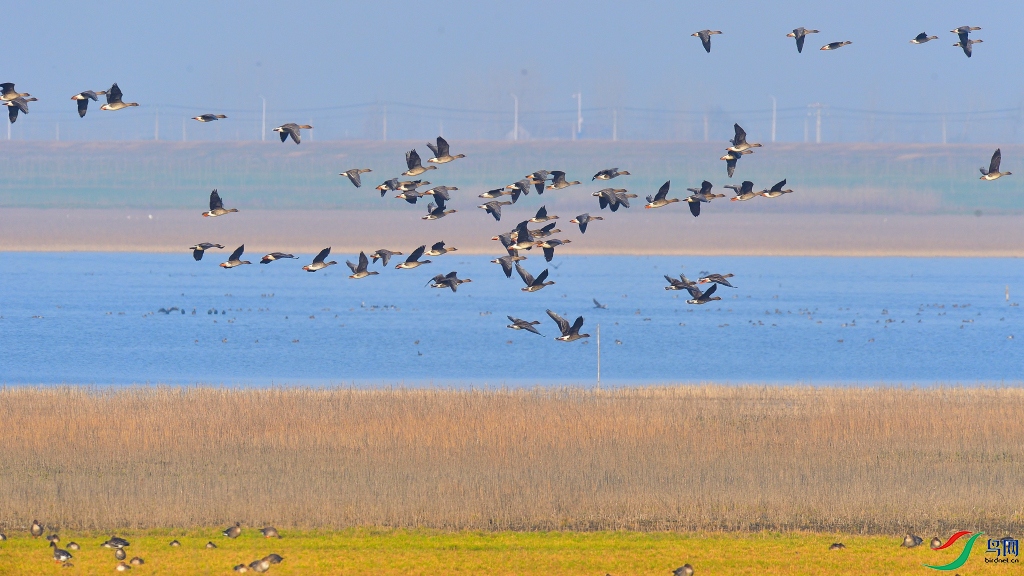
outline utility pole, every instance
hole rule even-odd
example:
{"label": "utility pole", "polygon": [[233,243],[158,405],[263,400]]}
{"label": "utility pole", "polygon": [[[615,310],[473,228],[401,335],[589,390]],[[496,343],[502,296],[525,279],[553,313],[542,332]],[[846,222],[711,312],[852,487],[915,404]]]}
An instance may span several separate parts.
{"label": "utility pole", "polygon": [[513,137],[513,141],[518,141],[519,133],[519,104],[518,97],[514,94],[509,94],[514,100],[514,122]]}
{"label": "utility pole", "polygon": [[597,324],[597,330],[596,334],[597,344],[597,388],[600,389],[601,372],[600,351],[601,351],[600,344],[600,324]]}
{"label": "utility pole", "polygon": [[709,125],[708,127],[709,120],[706,112],[703,119],[704,135],[704,140],[706,143],[709,139]]}
{"label": "utility pole", "polygon": [[612,137],[613,141],[617,141],[617,109],[613,109],[613,126]]}
{"label": "utility pole", "polygon": [[776,97],[770,96],[773,102],[772,111],[771,143],[776,141],[777,107],[777,102]]}
{"label": "utility pole", "polygon": [[820,103],[809,104],[808,107],[809,109],[813,108],[816,112],[816,126],[815,131],[816,139],[816,143],[819,144],[821,143],[821,111],[824,106]]}
{"label": "utility pole", "polygon": [[263,103],[262,106],[262,120],[261,137],[261,141],[265,141],[266,137],[266,100],[264,97],[260,96]]}
{"label": "utility pole", "polygon": [[577,99],[577,119],[575,129],[573,136],[573,140],[576,140],[577,136],[581,135],[583,119],[582,116],[582,108],[581,104],[582,100],[582,96],[581,92],[577,92],[572,96]]}

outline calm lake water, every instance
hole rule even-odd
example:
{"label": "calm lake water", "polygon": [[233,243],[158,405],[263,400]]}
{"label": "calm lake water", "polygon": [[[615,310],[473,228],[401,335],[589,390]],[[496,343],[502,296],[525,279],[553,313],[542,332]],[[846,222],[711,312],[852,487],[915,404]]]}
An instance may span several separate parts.
{"label": "calm lake water", "polygon": [[[225,270],[216,266],[228,253],[222,250],[196,263],[189,254],[83,253],[0,253],[0,383],[91,384],[169,383],[178,384],[370,384],[512,386],[595,382],[597,366],[596,338],[564,344],[544,309],[551,308],[571,321],[585,315],[584,331],[594,335],[600,322],[602,383],[695,382],[699,381],[849,383],[1019,382],[1024,379],[1024,316],[1015,296],[1024,290],[1024,262],[1012,259],[681,257],[557,257],[553,267],[535,255],[523,264],[535,275],[548,266],[555,284],[535,293],[524,293],[518,276],[508,280],[488,257],[449,254],[413,271],[370,266],[382,274],[358,281],[347,279],[346,254],[333,255],[342,264],[313,274],[299,269],[312,258]],[[693,279],[703,271],[734,274],[735,289],[719,287],[723,300],[703,306],[686,305],[686,292],[665,291],[663,275],[684,272]],[[434,274],[455,270],[474,281],[453,293],[423,286]],[[506,314],[541,322],[542,337],[506,328]],[[187,313],[162,314],[156,310],[176,306]],[[608,307],[595,310],[592,297]]]}

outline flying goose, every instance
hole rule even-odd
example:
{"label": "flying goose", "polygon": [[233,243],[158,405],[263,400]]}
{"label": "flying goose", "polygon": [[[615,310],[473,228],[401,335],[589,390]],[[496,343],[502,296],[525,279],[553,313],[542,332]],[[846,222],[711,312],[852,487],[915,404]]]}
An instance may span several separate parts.
{"label": "flying goose", "polygon": [[775,198],[784,194],[791,193],[794,191],[787,189],[784,190],[782,187],[786,185],[786,179],[785,179],[775,184],[771,189],[763,190],[758,194],[766,198]]}
{"label": "flying goose", "polygon": [[721,34],[723,33],[720,31],[716,31],[704,29],[690,35],[694,37],[699,37],[706,52],[710,54],[711,48],[711,36]]}
{"label": "flying goose", "polygon": [[513,202],[501,202],[493,200],[478,206],[478,208],[484,209],[488,213],[492,215],[496,221],[500,221],[501,217],[501,207],[505,205],[511,205]]}
{"label": "flying goose", "polygon": [[287,123],[273,129],[273,131],[278,132],[282,143],[290,136],[297,145],[301,143],[301,129],[312,129],[312,125],[300,125],[293,123]]}
{"label": "flying goose", "polygon": [[761,147],[761,143],[748,143],[746,139],[746,133],[737,122],[734,126],[734,138],[729,142],[733,145],[725,149],[729,152],[743,152],[751,148]]}
{"label": "flying goose", "polygon": [[236,249],[230,256],[228,260],[220,264],[220,267],[225,268],[231,268],[243,265],[250,264],[252,262],[240,260],[241,257],[244,251],[244,244]]}
{"label": "flying goose", "polygon": [[509,190],[512,197],[512,202],[514,203],[518,201],[520,195],[528,195],[530,190],[530,180],[522,179],[512,184],[506,185],[505,189]]}
{"label": "flying goose", "polygon": [[204,251],[210,249],[214,248],[223,249],[224,247],[223,245],[204,242],[205,243],[200,243],[190,248],[193,252],[193,256],[196,261],[200,261],[204,255]]}
{"label": "flying goose", "polygon": [[843,41],[841,42],[834,42],[827,44],[820,48],[820,50],[825,51],[835,50],[840,48],[844,46],[852,44],[852,41]]}
{"label": "flying goose", "polygon": [[292,254],[279,252],[273,252],[263,256],[260,262],[262,264],[267,264],[273,261],[284,259],[300,259]]}
{"label": "flying goose", "polygon": [[546,208],[546,204],[538,209],[535,216],[529,219],[528,222],[536,223],[540,223],[552,220],[555,220],[559,218],[557,215],[552,216],[548,214]]}
{"label": "flying goose", "polygon": [[552,183],[545,188],[549,190],[559,190],[574,185],[581,184],[577,181],[567,182],[565,176],[565,172],[561,171],[551,171],[552,179]]}
{"label": "flying goose", "polygon": [[579,330],[583,327],[584,319],[581,315],[574,322],[571,327],[568,322],[556,313],[549,309],[545,311],[556,323],[562,335],[554,339],[561,341],[569,342],[584,338],[590,337],[590,334],[579,334]]}
{"label": "flying goose", "polygon": [[599,199],[599,203],[600,209],[609,208],[614,212],[618,209],[620,203],[625,205],[628,209],[629,206],[628,201],[628,197],[637,197],[634,195],[627,195],[625,189],[618,189],[606,188],[591,194]]}
{"label": "flying goose", "polygon": [[19,112],[27,114],[29,113],[28,102],[37,101],[37,99],[33,97],[23,98],[24,97],[19,97],[12,100],[3,102],[3,104],[8,107],[9,121],[12,123],[16,122]]}
{"label": "flying goose", "polygon": [[527,287],[520,289],[525,292],[534,292],[542,289],[546,286],[555,284],[555,281],[546,281],[549,271],[546,269],[538,275],[536,279],[527,271],[520,266],[516,261],[515,268]]}
{"label": "flying goose", "polygon": [[49,546],[53,547],[53,557],[55,561],[63,563],[69,561],[74,557],[70,553],[64,550],[58,548],[56,542],[50,542]]}
{"label": "flying goose", "polygon": [[524,330],[543,336],[534,326],[540,324],[540,321],[527,321],[510,316],[506,316],[512,324],[511,324],[506,327],[515,330]]}
{"label": "flying goose", "polygon": [[423,192],[422,195],[431,195],[435,197],[440,197],[447,201],[450,199],[449,191],[455,191],[459,189],[457,187],[440,185],[432,188]]}
{"label": "flying goose", "polygon": [[[960,43],[967,44],[969,40],[969,35],[971,32],[981,30],[981,27],[964,26],[960,26],[950,31],[951,32],[957,34],[959,39]],[[1,88],[4,85],[0,85]]]}
{"label": "flying goose", "polygon": [[688,287],[696,285],[697,283],[690,280],[684,274],[680,274],[679,280],[667,275],[664,276],[670,285],[665,287],[665,290],[681,290],[688,289]]}
{"label": "flying goose", "polygon": [[732,188],[736,195],[729,201],[746,201],[761,195],[758,193],[753,191],[753,183],[750,181],[743,181],[741,186],[731,185],[725,187],[728,188]]}
{"label": "flying goose", "polygon": [[130,544],[126,539],[119,537],[115,536],[111,536],[108,540],[101,544],[102,547],[106,547],[111,549],[124,548],[130,546]]}
{"label": "flying goose", "polygon": [[358,264],[354,264],[347,260],[346,263],[351,270],[353,274],[348,277],[351,279],[360,279],[365,278],[371,275],[376,275],[380,273],[373,271],[366,271],[369,263],[367,256],[361,250],[358,260]]}
{"label": "flying goose", "polygon": [[588,212],[583,214],[579,215],[570,221],[570,223],[578,224],[580,229],[581,233],[585,233],[588,223],[592,221],[599,220],[603,220],[603,217],[591,217]]}
{"label": "flying goose", "polygon": [[726,161],[727,171],[727,176],[731,178],[734,174],[738,161],[743,155],[752,154],[754,150],[746,149],[741,152],[727,151],[728,152],[719,159]]}
{"label": "flying goose", "polygon": [[962,48],[967,57],[971,58],[972,54],[972,45],[978,43],[982,43],[984,40],[979,39],[975,40],[969,40],[965,42],[959,42],[954,44],[953,46]]}
{"label": "flying goose", "polygon": [[513,194],[513,192],[508,190],[505,188],[499,188],[495,189],[489,190],[479,195],[478,197],[488,199],[499,198],[503,196],[508,196]]}
{"label": "flying goose", "polygon": [[435,157],[428,159],[429,163],[441,164],[450,162],[461,158],[465,158],[465,154],[460,154],[453,156],[449,154],[449,144],[443,137],[438,136],[436,140],[436,146],[430,143],[426,144],[433,153]]}
{"label": "flying goose", "polygon": [[326,257],[330,254],[331,247],[327,247],[319,252],[317,256],[313,260],[311,264],[302,267],[302,269],[309,272],[314,272],[338,263],[334,261],[325,262]]}
{"label": "flying goose", "polygon": [[982,175],[980,179],[989,181],[997,179],[1003,176],[1011,175],[1011,172],[1001,172],[999,171],[1001,160],[1001,152],[998,148],[991,157],[990,165],[987,172],[983,166],[980,170]]}
{"label": "flying goose", "polygon": [[652,196],[648,195],[646,199],[648,203],[645,205],[645,209],[658,208],[666,206],[672,203],[678,202],[681,200],[677,198],[668,199],[667,196],[670,186],[670,181],[668,181],[662,185],[656,195]]}
{"label": "flying goose", "polygon": [[20,93],[15,90],[15,83],[0,83],[0,101],[10,101],[20,97],[22,98],[30,96],[32,95],[28,93]]}
{"label": "flying goose", "polygon": [[449,288],[454,292],[456,292],[459,285],[472,282],[472,279],[459,279],[455,270],[446,275],[439,274],[433,277],[429,283],[432,288]]}
{"label": "flying goose", "polygon": [[419,198],[422,198],[425,194],[414,189],[409,189],[407,190],[403,190],[395,196],[395,198],[402,199],[411,204],[416,204]]}
{"label": "flying goose", "polygon": [[431,260],[418,260],[423,254],[426,247],[425,245],[421,245],[410,254],[405,261],[396,265],[396,269],[410,269],[415,268],[423,264],[431,263]]}
{"label": "flying goose", "polygon": [[597,298],[592,298],[592,300],[594,304],[594,308],[597,309],[603,309],[607,311],[608,307],[606,304],[602,304],[595,299]]}
{"label": "flying goose", "polygon": [[123,93],[115,82],[110,89],[106,91],[106,104],[101,106],[101,110],[106,110],[115,111],[130,107],[136,107],[140,104],[133,102],[126,103],[122,101]]}
{"label": "flying goose", "polygon": [[926,32],[921,32],[923,33],[918,34],[914,39],[910,40],[910,43],[917,44],[923,44],[932,40],[938,39],[938,36],[928,36]]}
{"label": "flying goose", "polygon": [[820,32],[817,30],[810,30],[803,27],[800,27],[795,29],[785,36],[792,38],[795,38],[798,51],[798,53],[802,53],[803,48],[806,35]]}
{"label": "flying goose", "polygon": [[718,274],[709,274],[698,279],[697,283],[702,284],[711,283],[720,284],[732,288],[736,288],[728,282],[727,278],[733,277],[732,273],[724,275]]}
{"label": "flying goose", "polygon": [[71,97],[71,99],[77,101],[77,108],[79,116],[84,117],[87,112],[89,100],[98,101],[98,96],[107,94],[105,91],[98,91],[87,90],[75,95]]}
{"label": "flying goose", "polygon": [[447,253],[457,251],[458,249],[454,247],[450,247],[446,248],[444,241],[440,241],[435,243],[431,246],[430,250],[425,252],[425,255],[430,256],[441,256]]}
{"label": "flying goose", "polygon": [[505,244],[505,240],[500,234],[497,238],[501,240],[508,250],[530,250],[533,246],[533,235],[528,226],[529,221],[526,220],[519,223],[515,229],[509,236],[510,238],[514,237],[514,241],[510,244]]}
{"label": "flying goose", "polygon": [[373,171],[367,168],[353,168],[339,174],[341,176],[346,176],[355,187],[357,188],[361,187],[361,173],[368,173]]}
{"label": "flying goose", "polygon": [[543,194],[545,187],[546,181],[553,172],[546,170],[539,170],[525,176],[525,178],[529,183],[534,185],[538,194]]}
{"label": "flying goose", "polygon": [[608,169],[604,169],[598,172],[593,176],[592,180],[609,180],[618,176],[623,175],[630,175],[630,172],[626,171],[619,171],[618,168],[610,168]]}
{"label": "flying goose", "polygon": [[436,166],[431,166],[423,167],[421,163],[421,159],[417,151],[414,149],[406,152],[406,161],[408,169],[407,171],[402,173],[401,175],[413,177],[421,174],[427,171],[436,169]]}
{"label": "flying goose", "polygon": [[700,216],[700,203],[708,203],[715,198],[726,197],[722,194],[713,194],[710,192],[713,186],[711,183],[704,180],[700,189],[692,188],[687,189],[694,193],[684,200],[688,202],[691,213],[695,217]]}
{"label": "flying goose", "polygon": [[543,248],[544,257],[547,262],[551,262],[553,258],[555,248],[558,246],[571,243],[571,240],[567,239],[564,240],[552,239],[545,241],[539,241],[535,243],[535,246]]}
{"label": "flying goose", "polygon": [[216,188],[211,193],[209,202],[210,210],[201,214],[205,217],[218,217],[229,213],[238,212],[238,210],[234,208],[230,209],[225,209],[223,206],[223,202]]}
{"label": "flying goose", "polygon": [[[561,232],[561,230],[554,227],[558,224],[553,222],[548,224],[537,230],[530,230],[529,235],[531,239],[535,240],[548,237],[554,234]],[[518,240],[518,234],[516,234],[517,238]]]}
{"label": "flying goose", "polygon": [[695,285],[686,286],[686,289],[692,297],[691,299],[686,301],[688,304],[703,305],[715,300],[721,300],[721,297],[711,295],[716,291],[718,284],[713,284],[707,291],[703,292]]}
{"label": "flying goose", "polygon": [[500,264],[507,278],[511,278],[512,271],[514,262],[526,260],[526,257],[520,256],[517,254],[511,254],[492,260],[489,262]]}
{"label": "flying goose", "polygon": [[[44,528],[41,523],[37,522],[39,521],[34,519],[30,528],[30,534],[34,537],[32,538],[37,538],[43,534]],[[11,86],[13,90],[13,83]]]}
{"label": "flying goose", "polygon": [[241,534],[242,530],[240,526],[240,523],[236,522],[236,524],[222,531],[222,535],[229,538],[234,539],[238,537]]}
{"label": "flying goose", "polygon": [[421,218],[425,220],[436,220],[442,218],[447,215],[458,211],[454,209],[446,210],[445,201],[443,197],[435,196],[436,206],[434,202],[429,203],[427,209],[427,215]]}
{"label": "flying goose", "polygon": [[217,114],[207,113],[191,118],[194,120],[205,123],[227,118],[227,116],[222,114]]}
{"label": "flying goose", "polygon": [[403,253],[399,251],[391,251],[383,248],[375,251],[370,255],[373,263],[376,263],[378,259],[382,260],[382,265],[386,267],[391,257],[397,255],[403,255]]}
{"label": "flying goose", "polygon": [[393,178],[384,182],[375,188],[380,192],[382,199],[388,191],[394,191],[398,190],[399,186],[399,182],[397,178]]}

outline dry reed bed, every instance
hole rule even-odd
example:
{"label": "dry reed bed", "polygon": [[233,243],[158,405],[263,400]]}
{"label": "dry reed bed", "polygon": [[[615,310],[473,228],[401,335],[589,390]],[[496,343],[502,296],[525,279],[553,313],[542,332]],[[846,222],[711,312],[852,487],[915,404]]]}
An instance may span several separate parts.
{"label": "dry reed bed", "polygon": [[0,528],[19,529],[36,517],[58,527],[92,529],[211,526],[237,521],[253,526],[269,523],[286,527],[396,526],[459,529],[807,530],[898,533],[910,529],[928,532],[959,528],[1019,531],[1024,525],[1024,390],[1009,388],[822,388],[707,385],[590,391],[578,389],[491,391],[419,390],[149,388],[110,389],[21,387],[0,389]]}

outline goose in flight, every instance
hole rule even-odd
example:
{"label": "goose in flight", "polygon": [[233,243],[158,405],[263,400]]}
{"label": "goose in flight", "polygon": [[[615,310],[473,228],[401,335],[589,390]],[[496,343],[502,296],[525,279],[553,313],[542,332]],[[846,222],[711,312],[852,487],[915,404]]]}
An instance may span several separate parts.
{"label": "goose in flight", "polygon": [[446,210],[446,207],[444,198],[439,196],[435,196],[436,206],[434,202],[429,203],[427,209],[427,215],[421,218],[425,220],[436,220],[442,218],[447,215],[458,211],[454,209]]}
{"label": "goose in flight", "polygon": [[586,213],[579,215],[570,221],[569,223],[578,224],[581,234],[585,233],[589,222],[597,220],[603,220],[603,217],[593,217],[588,214],[590,213]]}
{"label": "goose in flight", "polygon": [[558,224],[556,223],[550,223],[536,230],[530,230],[529,235],[531,239],[535,240],[548,237],[554,234],[561,232],[561,230],[554,227]]}
{"label": "goose in flight", "polygon": [[549,285],[553,285],[555,281],[546,281],[549,271],[546,269],[537,276],[536,279],[527,271],[520,266],[518,262],[515,263],[516,270],[524,282],[526,286],[520,290],[527,292],[534,292],[540,290]]}
{"label": "goose in flight", "polygon": [[546,170],[539,170],[525,176],[525,178],[529,183],[534,185],[537,193],[540,194],[544,193],[546,181],[553,172]]}
{"label": "goose in flight", "polygon": [[501,202],[493,200],[478,206],[478,208],[484,209],[488,213],[492,215],[496,221],[500,221],[501,217],[501,207],[505,205],[511,205],[513,202]]}
{"label": "goose in flight", "polygon": [[515,330],[524,330],[543,336],[534,326],[539,325],[540,321],[527,321],[510,316],[506,316],[512,324],[511,324],[506,327]]}
{"label": "goose in flight", "polygon": [[243,265],[251,264],[251,262],[241,260],[241,257],[244,251],[244,244],[235,249],[235,250],[229,257],[227,261],[221,263],[219,266],[223,268],[231,268]]}
{"label": "goose in flight", "polygon": [[549,262],[553,259],[555,247],[570,243],[572,241],[568,239],[562,240],[552,239],[545,241],[539,241],[535,243],[535,246],[543,249],[544,256],[546,261]]}
{"label": "goose in flight", "polygon": [[421,245],[410,254],[405,261],[396,265],[396,269],[412,269],[424,264],[432,263],[430,260],[418,260],[423,254],[426,247],[425,245]]}
{"label": "goose in flight", "polygon": [[194,120],[205,123],[227,118],[227,116],[222,114],[216,114],[209,113],[203,114],[191,118]]}
{"label": "goose in flight", "polygon": [[662,185],[656,195],[652,196],[648,195],[646,199],[648,203],[645,205],[645,209],[658,208],[666,206],[672,203],[678,202],[681,200],[677,198],[668,199],[667,196],[670,186],[670,181],[668,181]]}
{"label": "goose in flight", "polygon": [[511,194],[513,203],[517,202],[521,195],[528,195],[530,190],[530,181],[526,179],[522,179],[505,187],[509,192]]}
{"label": "goose in flight", "polygon": [[190,248],[193,252],[194,260],[199,261],[201,260],[204,254],[205,250],[214,248],[223,249],[224,247],[223,245],[205,242],[203,243],[199,243],[195,245]]}
{"label": "goose in flight", "polygon": [[447,253],[457,251],[458,249],[454,247],[445,247],[445,241],[440,241],[435,243],[431,246],[430,250],[425,253],[428,256],[441,256]]}
{"label": "goose in flight", "polygon": [[565,172],[561,171],[551,171],[552,179],[552,183],[545,188],[548,190],[557,190],[580,184],[579,181],[566,182]]}
{"label": "goose in flight", "polygon": [[607,310],[608,308],[607,304],[602,304],[595,299],[597,298],[592,298],[592,300],[594,304],[594,308],[597,309],[603,309]]}
{"label": "goose in flight", "polygon": [[690,35],[694,37],[699,37],[706,52],[709,53],[711,52],[711,36],[721,34],[723,33],[720,31],[716,31],[704,29]]}
{"label": "goose in flight", "polygon": [[694,217],[698,217],[700,213],[700,203],[707,203],[716,198],[724,197],[726,195],[720,194],[714,194],[710,192],[713,186],[710,182],[704,180],[700,189],[692,188],[687,189],[694,193],[684,200],[689,203],[690,211]]}
{"label": "goose in flight", "polygon": [[399,189],[399,182],[397,178],[393,178],[384,182],[376,187],[376,190],[380,191],[382,199],[388,191],[395,191]]}
{"label": "goose in flight", "polygon": [[739,152],[729,151],[719,159],[726,161],[727,171],[727,176],[731,178],[734,174],[738,161],[743,155],[752,154],[754,150],[749,149]]}
{"label": "goose in flight", "polygon": [[19,97],[12,100],[3,102],[4,106],[8,106],[9,120],[11,124],[15,123],[18,117],[19,111],[28,115],[29,111],[27,102],[36,101],[38,100],[34,97],[23,98],[25,97]]}
{"label": "goose in flight", "polygon": [[449,191],[455,191],[459,189],[453,186],[449,186],[439,185],[441,186],[436,186],[424,192],[423,191],[423,195],[431,195],[436,197],[440,197],[447,201],[451,199],[450,198]]}
{"label": "goose in flight", "polygon": [[610,168],[608,169],[604,169],[598,172],[593,176],[592,180],[609,180],[618,176],[623,175],[630,175],[630,172],[626,171],[619,171],[618,168]]}
{"label": "goose in flight", "polygon": [[717,274],[710,274],[700,277],[697,282],[699,284],[713,283],[723,285],[732,288],[736,288],[726,279],[734,276],[730,273],[725,275]]}
{"label": "goose in flight", "polygon": [[972,45],[977,43],[981,43],[984,41],[980,39],[974,40],[972,39],[965,42],[959,42],[952,45],[956,47],[961,47],[966,56],[970,58],[972,55]]}
{"label": "goose in flight", "polygon": [[382,260],[382,265],[386,267],[391,257],[398,255],[403,255],[403,253],[399,251],[391,251],[383,248],[375,251],[370,255],[373,263],[376,263],[378,259]]}
{"label": "goose in flight", "polygon": [[214,189],[211,193],[209,202],[210,210],[201,214],[205,217],[218,217],[229,213],[238,212],[238,209],[233,208],[231,209],[225,209],[221,198],[218,193],[218,189]]}
{"label": "goose in flight", "polygon": [[717,288],[717,284],[713,284],[707,291],[703,292],[695,285],[686,286],[686,289],[690,294],[692,298],[686,302],[689,304],[703,305],[715,300],[721,300],[721,297],[716,296],[712,296]]}
{"label": "goose in flight", "polygon": [[89,100],[98,101],[98,96],[107,94],[105,91],[97,91],[87,90],[75,95],[71,97],[71,99],[77,101],[77,109],[80,117],[84,117],[87,112]]}
{"label": "goose in flight", "polygon": [[679,279],[677,279],[667,275],[664,276],[669,283],[669,285],[665,287],[665,290],[683,290],[688,289],[688,287],[696,285],[697,283],[690,280],[683,274],[681,272]]}
{"label": "goose in flight", "polygon": [[819,49],[823,51],[828,51],[835,50],[853,43],[850,41],[843,41],[841,42],[834,42],[827,44]]}
{"label": "goose in flight", "polygon": [[441,164],[450,162],[461,158],[465,158],[465,154],[460,154],[453,156],[449,154],[450,150],[448,142],[442,137],[438,136],[436,140],[436,146],[430,143],[426,144],[435,156],[427,160],[430,163]]}
{"label": "goose in flight", "polygon": [[32,96],[28,93],[20,93],[15,90],[15,83],[0,83],[0,101],[10,101],[20,97],[22,98]]}
{"label": "goose in flight", "polygon": [[101,110],[115,111],[130,107],[136,107],[140,104],[133,102],[123,102],[123,93],[115,82],[106,92],[106,104],[101,106]]}
{"label": "goose in flight", "polygon": [[300,259],[292,254],[279,252],[273,252],[263,256],[260,262],[262,264],[267,264],[274,261],[284,259]]}
{"label": "goose in flight", "polygon": [[932,40],[938,39],[938,36],[928,36],[926,32],[921,32],[923,33],[918,34],[914,39],[910,40],[910,43],[917,44],[923,44]]}
{"label": "goose in flight", "polygon": [[549,308],[546,312],[556,323],[561,334],[556,340],[568,342],[590,337],[590,334],[580,334],[579,332],[583,325],[584,321],[584,317],[580,315],[570,327],[568,322]]}
{"label": "goose in flight", "polygon": [[[960,43],[968,43],[970,33],[972,32],[981,30],[981,27],[965,26],[960,26],[950,31],[951,32],[957,34],[959,39]],[[4,85],[0,84],[0,88]]]}
{"label": "goose in flight", "polygon": [[810,30],[803,27],[800,27],[795,29],[785,36],[792,38],[795,38],[798,53],[802,53],[806,35],[820,32],[817,30]]}
{"label": "goose in flight", "polygon": [[303,267],[302,269],[308,272],[314,272],[338,263],[334,261],[325,262],[326,257],[330,254],[331,247],[327,247],[318,253],[318,255],[314,258],[312,263]]}
{"label": "goose in flight", "polygon": [[503,271],[507,278],[511,278],[511,275],[514,263],[519,261],[526,260],[526,257],[520,256],[517,253],[504,256],[490,261],[492,263],[496,263],[501,265]]}
{"label": "goose in flight", "polygon": [[979,169],[982,175],[980,179],[989,181],[997,179],[1003,176],[1011,175],[1011,172],[1000,172],[1001,154],[1000,149],[997,149],[992,156],[988,170],[983,167]]}
{"label": "goose in flight", "polygon": [[499,198],[503,196],[508,196],[513,194],[513,192],[508,190],[505,188],[499,188],[495,189],[489,190],[479,195],[478,197],[488,199]]}
{"label": "goose in flight", "polygon": [[771,189],[763,190],[758,194],[766,198],[775,198],[784,194],[791,193],[794,191],[787,189],[783,190],[783,186],[785,186],[787,181],[785,179],[775,184]]}
{"label": "goose in flight", "polygon": [[620,205],[623,205],[629,209],[629,198],[635,198],[636,195],[627,193],[626,189],[617,189],[607,188],[591,194],[599,199],[599,205],[601,209],[608,207],[613,212],[617,211]]}
{"label": "goose in flight", "polygon": [[361,187],[361,173],[368,173],[373,171],[367,168],[353,168],[339,174],[341,176],[346,176],[355,187],[357,188]]}
{"label": "goose in flight", "polygon": [[534,237],[533,232],[529,230],[528,225],[529,221],[526,220],[519,223],[515,229],[508,235],[509,244],[505,244],[506,240],[503,234],[495,237],[502,241],[506,248],[510,250],[528,250],[533,247]]}
{"label": "goose in flight", "polygon": [[732,188],[736,195],[729,201],[746,201],[761,195],[758,193],[753,191],[753,183],[750,181],[743,181],[741,186],[733,185],[724,186],[727,188]]}
{"label": "goose in flight", "polygon": [[738,123],[734,125],[734,138],[729,142],[733,145],[725,149],[729,152],[737,152],[741,153],[751,148],[762,147],[761,143],[748,143],[746,139],[747,135],[743,128]]}
{"label": "goose in flight", "polygon": [[350,261],[346,261],[346,265],[351,269],[352,273],[349,277],[351,279],[361,279],[373,275],[380,274],[375,271],[366,271],[369,263],[367,256],[361,250],[358,260],[358,264],[354,264]]}
{"label": "goose in flight", "polygon": [[464,279],[459,279],[455,270],[446,275],[439,274],[433,277],[428,283],[433,288],[450,288],[452,292],[456,292],[459,285],[472,282],[472,280],[468,278]]}
{"label": "goose in flight", "polygon": [[401,175],[413,177],[422,174],[428,170],[433,170],[437,168],[436,166],[431,166],[423,167],[421,163],[421,159],[418,153],[414,148],[406,153],[406,162],[408,170]]}
{"label": "goose in flight", "polygon": [[545,205],[538,209],[535,216],[527,221],[534,223],[540,223],[548,221],[560,219],[557,215],[548,215]]}
{"label": "goose in flight", "polygon": [[278,132],[282,143],[286,141],[289,136],[297,145],[301,143],[301,129],[313,129],[312,125],[299,125],[295,123],[287,123],[273,129],[273,131]]}

